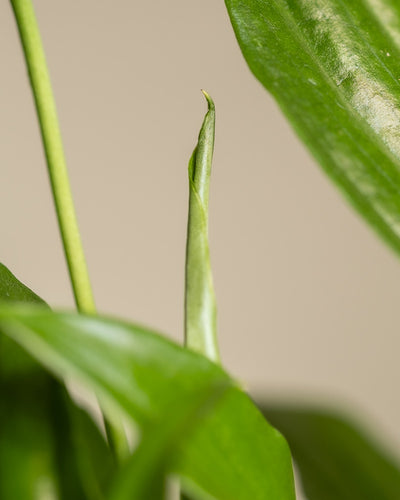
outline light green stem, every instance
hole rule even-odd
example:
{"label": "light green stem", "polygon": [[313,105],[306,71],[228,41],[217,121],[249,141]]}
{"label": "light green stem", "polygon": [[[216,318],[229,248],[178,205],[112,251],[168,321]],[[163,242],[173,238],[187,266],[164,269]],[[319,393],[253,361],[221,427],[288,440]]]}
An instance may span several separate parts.
{"label": "light green stem", "polygon": [[[10,0],[15,16],[22,44],[38,116],[55,206],[65,254],[76,305],[79,312],[86,314],[95,314],[96,310],[78,226],[68,175],[55,103],[40,34],[31,0]],[[105,422],[108,439],[111,447],[119,458],[125,458],[128,452],[128,446],[125,434],[121,423],[116,417],[112,423]]]}
{"label": "light green stem", "polygon": [[54,99],[42,43],[34,11],[31,0],[11,0],[24,52],[38,116],[52,190],[62,240],[77,309],[83,313],[92,314],[96,311],[86,263],[80,236],[72,197]]}

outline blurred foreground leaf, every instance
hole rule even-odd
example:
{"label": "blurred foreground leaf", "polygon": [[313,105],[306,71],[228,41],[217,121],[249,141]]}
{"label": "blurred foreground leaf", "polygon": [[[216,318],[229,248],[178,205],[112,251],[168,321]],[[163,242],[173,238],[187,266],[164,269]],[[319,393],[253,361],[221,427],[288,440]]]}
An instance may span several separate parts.
{"label": "blurred foreground leaf", "polygon": [[398,464],[376,443],[356,425],[339,415],[328,411],[304,407],[269,406],[260,404],[260,408],[268,420],[286,437],[298,467],[305,492],[309,500],[398,500],[400,496],[400,470]]}
{"label": "blurred foreground leaf", "polygon": [[[8,337],[0,336],[0,499],[5,500],[39,500],[46,498],[69,500],[97,500],[103,498],[114,469],[108,449],[102,436],[90,417],[73,403],[62,384],[58,382],[18,345]],[[5,266],[0,263],[0,302],[6,303],[15,302],[35,303],[46,309],[49,307],[37,295],[15,278]]]}
{"label": "blurred foreground leaf", "polygon": [[199,355],[174,344],[164,338],[138,326],[102,318],[85,317],[73,314],[53,313],[39,308],[5,307],[0,309],[0,331],[8,334],[59,376],[74,376],[88,384],[110,408],[119,410],[136,422],[144,436],[157,426],[167,425],[176,407],[180,408],[196,394],[200,394],[210,387],[229,387],[228,393],[215,402],[215,406],[182,442],[170,465],[170,469],[184,478],[184,488],[200,498],[209,497],[225,500],[263,499],[268,500],[294,500],[294,492],[290,454],[286,442],[279,433],[268,424],[247,396],[234,386],[230,378],[221,368]]}
{"label": "blurred foreground leaf", "polygon": [[400,252],[400,12],[399,3],[391,0],[359,0],[351,2],[340,0],[225,0],[234,30],[247,63],[256,77],[275,98],[297,133],[330,177],[344,192],[356,208],[378,232],[396,251]]}
{"label": "blurred foreground leaf", "polygon": [[[162,425],[154,425],[145,432],[138,447],[120,475],[111,496],[111,500],[140,500],[146,498],[154,500],[163,500],[165,493],[165,476],[170,469],[170,465],[179,450],[179,446],[186,440],[208,412],[212,411],[217,403],[231,387],[229,382],[227,385],[215,384],[211,381],[204,389],[192,391],[185,399],[174,399],[174,406],[169,413],[168,418],[163,420]],[[201,494],[195,498],[205,498]]]}

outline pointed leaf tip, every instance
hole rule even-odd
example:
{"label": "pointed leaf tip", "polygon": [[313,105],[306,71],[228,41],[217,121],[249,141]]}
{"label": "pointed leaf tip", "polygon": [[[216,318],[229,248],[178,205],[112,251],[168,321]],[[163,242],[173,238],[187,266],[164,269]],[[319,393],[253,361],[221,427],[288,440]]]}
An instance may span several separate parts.
{"label": "pointed leaf tip", "polygon": [[201,89],[201,91],[206,99],[208,104],[208,107],[209,111],[215,111],[215,105],[213,100],[209,94],[203,89]]}

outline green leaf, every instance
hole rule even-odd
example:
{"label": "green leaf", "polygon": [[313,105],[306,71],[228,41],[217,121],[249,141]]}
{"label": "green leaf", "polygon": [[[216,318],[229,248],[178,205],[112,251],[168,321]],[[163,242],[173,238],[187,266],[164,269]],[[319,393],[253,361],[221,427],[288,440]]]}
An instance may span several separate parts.
{"label": "green leaf", "polygon": [[[36,371],[41,369],[38,364],[20,348],[14,342],[3,336],[0,340],[0,376],[3,380],[9,376],[14,376],[17,374],[25,374],[31,370]],[[46,303],[36,294],[17,279],[6,266],[0,263],[0,302],[13,303],[17,302],[41,305],[44,307],[48,307]]]}
{"label": "green leaf", "polygon": [[110,408],[119,410],[138,424],[143,435],[168,421],[176,406],[180,406],[194,394],[212,386],[231,387],[215,408],[190,435],[180,447],[171,464],[171,470],[183,476],[186,489],[222,500],[246,500],[250,499],[281,500],[294,500],[294,492],[290,454],[285,441],[264,419],[246,395],[239,390],[223,370],[202,356],[178,346],[146,329],[125,323],[106,319],[51,312],[32,308],[1,307],[0,312],[1,331],[8,334],[59,376],[75,376],[89,385]]}
{"label": "green leaf", "polygon": [[6,380],[0,379],[0,499],[5,500],[39,500],[46,498],[67,500],[104,499],[115,467],[104,439],[95,425],[83,410],[76,407],[62,386],[42,369],[38,369],[27,374],[10,377]]}
{"label": "green leaf", "polygon": [[219,361],[219,355],[217,342],[216,305],[212,279],[208,240],[208,211],[209,189],[214,142],[215,126],[215,109],[213,101],[207,93],[203,91],[208,103],[208,111],[205,117],[199,134],[198,143],[189,162],[189,207],[186,254],[185,299],[185,345],[195,351],[205,355],[214,361]]}
{"label": "green leaf", "polygon": [[43,388],[50,379],[37,375],[29,378],[29,383],[24,379],[6,383],[0,382],[0,498],[7,500],[23,499],[36,500],[46,494],[53,498],[59,498],[59,486],[57,480],[57,469],[53,452],[53,428],[49,425],[48,412],[50,404],[49,387],[43,392]]}
{"label": "green leaf", "polygon": [[163,441],[159,436],[158,429],[155,429],[155,434],[150,435],[148,439],[144,440],[139,446],[137,450],[115,482],[115,485],[110,495],[110,500],[139,500],[144,499],[161,500],[165,500],[165,481],[167,457]]}
{"label": "green leaf", "polygon": [[175,466],[174,470],[184,478],[184,485],[190,497],[199,491],[197,486],[207,485],[207,489],[203,488],[201,492],[211,493],[212,497],[220,500],[243,499],[287,500],[295,498],[290,453],[282,436],[266,422],[260,413],[256,411],[253,402],[242,392],[237,389],[229,391],[222,404],[205,418],[205,422],[195,430],[187,447],[183,449],[180,461]]}
{"label": "green leaf", "polygon": [[400,81],[399,2],[362,0],[353,3],[340,0],[225,0],[232,24],[244,56],[252,72],[275,98],[298,134],[324,169],[344,192],[356,208],[378,232],[396,251],[400,252]]}
{"label": "green leaf", "polygon": [[359,427],[336,413],[313,408],[276,406],[261,405],[261,409],[268,420],[280,430],[287,439],[300,473],[304,490],[309,500],[398,500],[400,491],[400,470],[397,463]]}
{"label": "green leaf", "polygon": [[68,500],[80,498],[87,500],[104,500],[116,473],[116,463],[113,455],[97,426],[87,412],[78,407],[72,400],[67,391],[61,384],[54,380],[55,389],[52,395],[52,417],[56,448],[56,460],[58,468],[58,479],[61,485],[62,499]]}
{"label": "green leaf", "polygon": [[46,303],[42,299],[26,286],[17,279],[6,266],[0,263],[0,301],[11,302],[36,303],[48,307]]}
{"label": "green leaf", "polygon": [[174,456],[177,452],[178,447],[201,421],[207,413],[214,409],[215,405],[224,394],[230,385],[222,386],[218,381],[216,385],[212,383],[199,391],[193,391],[187,398],[179,400],[175,399],[173,410],[169,413],[168,418],[163,420],[163,425],[154,425],[143,437],[133,456],[121,474],[111,495],[111,500],[140,500],[147,498],[154,500],[163,500],[165,492],[165,477]]}
{"label": "green leaf", "polygon": [[[115,468],[104,440],[93,421],[73,403],[63,386],[45,371],[37,362],[12,340],[4,336],[0,336],[0,499],[5,500],[13,500],[21,498],[25,500],[36,500],[45,496],[64,500],[79,499],[99,500],[103,498]],[[19,281],[4,265],[0,264],[0,301],[4,303],[17,302],[34,303],[48,310],[48,305],[33,292]]]}
{"label": "green leaf", "polygon": [[[54,452],[53,426],[50,418],[51,396],[53,388],[51,379],[30,356],[12,341],[2,335],[0,342],[0,499],[13,500],[17,498],[36,499],[41,495],[49,494],[59,499],[59,487],[57,479],[57,469]],[[16,279],[4,265],[0,263],[0,302],[24,302],[46,305],[36,294]]]}

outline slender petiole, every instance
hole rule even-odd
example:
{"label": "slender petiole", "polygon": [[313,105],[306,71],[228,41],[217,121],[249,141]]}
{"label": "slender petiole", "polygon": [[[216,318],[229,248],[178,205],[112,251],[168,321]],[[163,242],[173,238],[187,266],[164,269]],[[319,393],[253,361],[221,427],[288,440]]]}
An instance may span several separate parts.
{"label": "slender petiole", "polygon": [[31,0],[11,0],[22,44],[36,107],[43,142],[54,201],[65,254],[77,309],[83,313],[92,314],[96,311],[86,263],[77,222],[70,186],[55,103],[40,34]]}
{"label": "slender petiole", "polygon": [[[39,30],[31,0],[10,0],[15,16],[25,57],[38,117],[56,211],[65,254],[76,305],[79,312],[86,314],[95,314],[96,310],[75,211],[68,175],[54,98]],[[117,421],[110,423],[105,420],[106,430],[110,447],[119,458],[124,459],[128,452],[128,446],[124,430],[121,423]]]}

